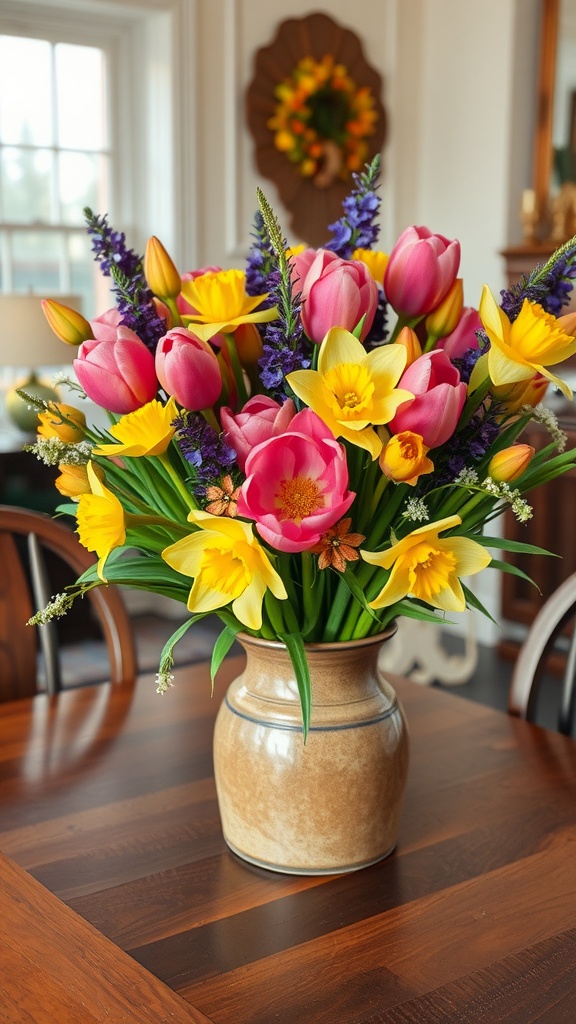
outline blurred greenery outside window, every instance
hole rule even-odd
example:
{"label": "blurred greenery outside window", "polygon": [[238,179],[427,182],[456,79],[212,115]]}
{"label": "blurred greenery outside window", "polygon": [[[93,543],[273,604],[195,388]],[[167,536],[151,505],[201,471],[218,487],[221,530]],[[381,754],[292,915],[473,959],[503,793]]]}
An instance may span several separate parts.
{"label": "blurred greenery outside window", "polygon": [[109,209],[112,167],[110,109],[109,62],[103,48],[38,38],[0,34],[0,292],[32,292],[41,295],[62,293],[82,295],[82,311],[90,318],[98,305],[102,279],[93,258],[83,216],[85,205],[100,213]]}

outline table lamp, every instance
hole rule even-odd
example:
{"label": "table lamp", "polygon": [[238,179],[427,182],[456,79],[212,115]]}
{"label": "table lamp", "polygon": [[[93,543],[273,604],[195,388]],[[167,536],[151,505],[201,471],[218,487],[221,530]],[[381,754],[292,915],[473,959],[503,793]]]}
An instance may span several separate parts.
{"label": "table lamp", "polygon": [[[6,394],[6,410],[12,422],[24,432],[34,432],[37,425],[37,412],[16,392],[20,387],[33,396],[49,400],[58,400],[58,393],[38,377],[37,371],[53,366],[58,367],[71,362],[76,354],[76,348],[65,344],[54,334],[45,317],[41,304],[42,295],[22,294],[0,294],[0,334],[2,350],[0,366],[29,372],[28,376],[13,385]],[[80,312],[82,300],[79,295],[54,295],[57,301]]]}

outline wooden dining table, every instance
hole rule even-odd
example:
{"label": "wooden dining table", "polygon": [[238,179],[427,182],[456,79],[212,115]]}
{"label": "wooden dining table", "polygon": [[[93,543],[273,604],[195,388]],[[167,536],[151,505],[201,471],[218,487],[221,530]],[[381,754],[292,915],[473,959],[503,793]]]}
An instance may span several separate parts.
{"label": "wooden dining table", "polygon": [[79,1024],[133,1022],[252,1024],[572,1024],[576,1019],[576,744],[570,739],[526,723],[442,689],[393,679],[409,723],[411,747],[409,776],[397,849],[385,861],[351,874],[324,877],[288,876],[245,864],[227,849],[221,831],[212,766],[212,733],[215,714],[228,682],[242,670],[242,657],[224,661],[212,696],[206,663],[177,669],[174,688],[159,697],[152,676],[141,676],[134,687],[93,686],[4,704],[0,708],[0,1017],[3,1024]]}

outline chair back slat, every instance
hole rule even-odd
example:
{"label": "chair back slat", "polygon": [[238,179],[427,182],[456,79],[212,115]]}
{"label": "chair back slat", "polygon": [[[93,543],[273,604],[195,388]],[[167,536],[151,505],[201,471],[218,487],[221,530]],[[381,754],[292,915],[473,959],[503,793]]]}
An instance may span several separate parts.
{"label": "chair back slat", "polygon": [[[49,692],[57,690],[61,679],[57,632],[54,622],[38,628],[25,625],[32,614],[46,605],[55,592],[50,583],[43,553],[48,552],[60,559],[72,570],[74,577],[78,577],[94,564],[95,558],[79,542],[78,538],[67,525],[42,513],[11,506],[0,506],[0,613],[0,697],[2,701],[33,695],[37,690],[37,663],[38,637],[42,646]],[[105,641],[110,665],[109,678],[114,684],[133,685],[137,672],[137,661],[131,624],[120,590],[110,585],[92,589],[85,598],[93,610]],[[22,544],[27,545],[29,554],[27,571],[22,563]]]}
{"label": "chair back slat", "polygon": [[539,688],[546,665],[546,660],[557,640],[572,621],[571,644],[567,654],[557,728],[563,734],[570,735],[573,731],[576,707],[576,633],[574,620],[576,619],[576,573],[572,573],[544,603],[533,622],[524,641],[513,670],[508,700],[508,710],[510,714],[531,721],[535,720]]}
{"label": "chair back slat", "polygon": [[0,700],[4,701],[33,695],[36,691],[36,673],[38,640],[35,628],[26,625],[34,609],[16,542],[10,534],[0,533],[0,564],[2,568],[0,575]]}
{"label": "chair back slat", "polygon": [[[58,636],[56,626],[52,620],[39,626],[38,631],[44,661],[46,692],[50,694],[56,694],[61,688],[61,678],[60,661],[58,653]],[[34,604],[36,609],[44,609],[52,596],[43,552],[36,533],[31,532],[28,536],[28,548],[32,590],[34,597]]]}

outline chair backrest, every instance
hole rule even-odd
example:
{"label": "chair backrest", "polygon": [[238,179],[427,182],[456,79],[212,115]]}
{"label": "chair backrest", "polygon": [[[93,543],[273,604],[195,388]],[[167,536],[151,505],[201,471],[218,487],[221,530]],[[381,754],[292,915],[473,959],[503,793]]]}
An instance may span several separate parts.
{"label": "chair backrest", "polygon": [[[42,513],[16,507],[0,505],[0,702],[32,695],[37,693],[38,641],[43,652],[47,692],[54,692],[60,688],[57,627],[54,622],[38,627],[27,626],[27,621],[34,613],[44,607],[59,588],[49,588],[47,560],[62,560],[75,579],[94,563],[94,558],[80,543],[73,531],[63,522]],[[132,685],[138,672],[132,627],[120,590],[110,585],[91,589],[86,597],[77,599],[75,607],[88,600],[105,641],[109,662],[109,678],[112,683]]]}
{"label": "chair backrest", "polygon": [[[572,573],[546,601],[539,611],[522,646],[513,670],[508,701],[508,713],[534,722],[539,689],[548,658],[556,642],[572,619],[576,619],[576,573]],[[573,626],[565,648],[565,667],[559,706],[557,730],[566,735],[570,735],[573,729],[576,706],[576,630]]]}

